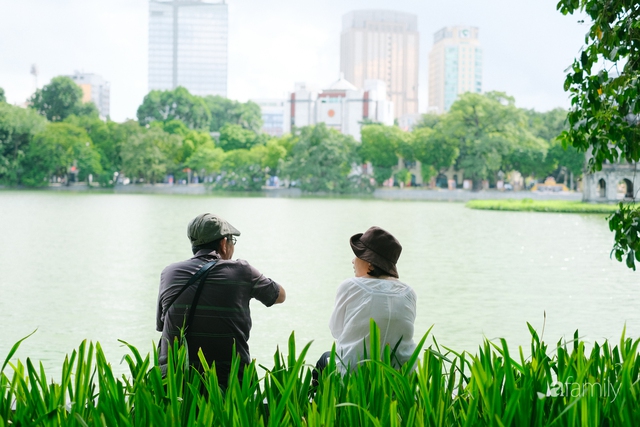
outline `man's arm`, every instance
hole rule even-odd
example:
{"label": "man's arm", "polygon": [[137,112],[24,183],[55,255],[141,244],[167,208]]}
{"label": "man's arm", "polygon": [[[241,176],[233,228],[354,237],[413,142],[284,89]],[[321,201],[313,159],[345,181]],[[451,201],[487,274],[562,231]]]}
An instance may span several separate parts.
{"label": "man's arm", "polygon": [[156,329],[159,333],[163,331],[164,323],[163,313],[162,298],[162,293],[164,288],[163,284],[164,276],[164,270],[161,275],[159,290],[157,303],[156,314]]}
{"label": "man's arm", "polygon": [[283,303],[286,299],[286,292],[284,288],[280,285],[278,283],[279,289],[279,293],[277,298],[274,304],[278,304]]}

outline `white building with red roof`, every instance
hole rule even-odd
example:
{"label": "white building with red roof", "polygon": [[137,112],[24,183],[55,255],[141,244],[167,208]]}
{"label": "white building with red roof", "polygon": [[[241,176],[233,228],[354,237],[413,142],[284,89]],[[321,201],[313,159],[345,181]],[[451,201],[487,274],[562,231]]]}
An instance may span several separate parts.
{"label": "white building with red roof", "polygon": [[328,88],[316,92],[304,83],[296,83],[294,91],[289,95],[285,109],[284,132],[290,132],[295,128],[324,123],[329,127],[335,129],[344,134],[352,135],[356,140],[360,141],[360,130],[363,123],[372,122],[393,125],[394,121],[394,114],[393,103],[387,100],[387,90],[385,82],[381,80],[365,80],[363,88],[358,88],[349,82],[341,75],[339,79],[331,84]]}

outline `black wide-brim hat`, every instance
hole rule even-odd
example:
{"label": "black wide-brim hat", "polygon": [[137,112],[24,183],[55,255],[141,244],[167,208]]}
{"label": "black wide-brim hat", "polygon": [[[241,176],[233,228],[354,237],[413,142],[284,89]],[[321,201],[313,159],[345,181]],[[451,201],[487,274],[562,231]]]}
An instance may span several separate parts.
{"label": "black wide-brim hat", "polygon": [[396,266],[398,260],[402,250],[402,247],[397,239],[387,231],[379,227],[373,226],[368,229],[365,233],[360,233],[353,235],[350,239],[350,245],[356,257],[371,263],[395,277],[399,277]]}

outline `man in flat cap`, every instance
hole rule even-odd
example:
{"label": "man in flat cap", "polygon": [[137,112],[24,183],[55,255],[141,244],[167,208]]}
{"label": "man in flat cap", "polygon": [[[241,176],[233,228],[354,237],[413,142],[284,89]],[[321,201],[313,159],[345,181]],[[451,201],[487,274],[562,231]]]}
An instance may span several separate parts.
{"label": "man in flat cap", "polygon": [[231,365],[233,344],[242,362],[240,369],[240,378],[245,364],[251,363],[248,341],[252,324],[249,303],[253,297],[268,307],[286,300],[285,290],[277,283],[266,277],[244,260],[232,260],[236,238],[241,232],[219,216],[207,213],[199,215],[189,223],[187,233],[191,243],[194,256],[190,259],[166,266],[161,275],[157,308],[157,330],[163,333],[160,341],[159,360],[162,370],[166,373],[167,349],[180,334],[183,328],[188,345],[190,364],[201,370],[198,354],[200,348],[210,366],[215,361],[219,384],[226,386]]}

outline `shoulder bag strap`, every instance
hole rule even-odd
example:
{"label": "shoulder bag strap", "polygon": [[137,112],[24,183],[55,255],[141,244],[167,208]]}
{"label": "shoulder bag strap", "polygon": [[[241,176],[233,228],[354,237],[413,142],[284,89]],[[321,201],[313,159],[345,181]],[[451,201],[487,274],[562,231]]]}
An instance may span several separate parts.
{"label": "shoulder bag strap", "polygon": [[188,317],[186,323],[184,324],[185,332],[185,338],[189,332],[189,326],[192,322],[195,315],[196,310],[199,298],[203,288],[204,283],[210,271],[217,262],[217,259],[211,262],[214,264],[210,267],[202,274],[191,305],[188,309],[189,313],[188,312]]}
{"label": "shoulder bag strap", "polygon": [[210,269],[218,262],[218,258],[203,265],[199,271],[195,273],[173,298],[171,300],[167,306],[166,310],[167,314],[171,307],[180,295],[190,286],[203,276],[207,274]]}

